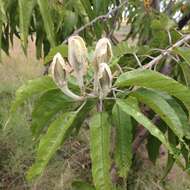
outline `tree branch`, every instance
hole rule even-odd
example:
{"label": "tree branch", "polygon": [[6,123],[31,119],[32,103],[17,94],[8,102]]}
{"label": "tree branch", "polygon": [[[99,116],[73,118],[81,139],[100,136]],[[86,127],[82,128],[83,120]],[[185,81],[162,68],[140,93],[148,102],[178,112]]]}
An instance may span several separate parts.
{"label": "tree branch", "polygon": [[145,69],[150,68],[156,64],[164,57],[170,53],[174,48],[179,47],[185,43],[190,40],[190,34],[188,35],[187,35],[177,42],[172,46],[164,51],[163,53],[156,57],[151,61],[147,64],[145,65],[143,65],[144,70]]}
{"label": "tree branch", "polygon": [[105,21],[111,18],[112,15],[114,14],[120,9],[124,6],[127,5],[128,1],[129,0],[125,0],[125,1],[115,8],[109,11],[107,14],[101,15],[97,17],[88,23],[76,30],[67,38],[63,41],[63,43],[67,43],[69,37],[75,35],[79,34],[81,32],[86,29],[86,28],[91,26],[95,23],[100,20]]}
{"label": "tree branch", "polygon": [[159,12],[160,10],[160,0],[153,0],[153,8]]}

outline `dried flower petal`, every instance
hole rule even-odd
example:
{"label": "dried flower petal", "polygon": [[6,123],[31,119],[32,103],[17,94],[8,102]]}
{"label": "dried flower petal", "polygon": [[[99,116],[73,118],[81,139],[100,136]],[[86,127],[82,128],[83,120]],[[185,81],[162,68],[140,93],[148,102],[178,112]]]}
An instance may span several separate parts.
{"label": "dried flower petal", "polygon": [[97,71],[98,69],[98,65],[101,63],[109,63],[112,58],[113,54],[112,53],[112,49],[111,44],[108,38],[103,38],[101,39],[97,42],[94,56],[94,66]]}
{"label": "dried flower petal", "polygon": [[97,96],[98,92],[99,94],[98,90],[99,86],[98,73],[100,68],[100,64],[103,63],[109,63],[112,58],[112,49],[111,44],[108,38],[103,38],[99,40],[96,45],[96,49],[95,50],[93,63],[95,72],[94,77],[94,92]]}
{"label": "dried flower petal", "polygon": [[54,56],[51,68],[51,71],[53,79],[56,84],[62,91],[65,94],[73,99],[78,100],[80,100],[84,97],[81,97],[75,94],[71,91],[69,90],[67,80],[67,76],[70,70],[69,66],[66,64],[60,53],[58,53]]}
{"label": "dried flower petal", "polygon": [[67,73],[66,64],[60,53],[58,53],[54,56],[53,61],[51,66],[51,70],[53,78],[55,82],[59,87],[60,88],[61,88],[65,85],[67,84],[67,79],[66,81]]}
{"label": "dried flower petal", "polygon": [[73,68],[75,77],[76,77],[78,84],[81,90],[83,89],[84,91],[84,83],[83,76],[86,74],[88,65],[87,58],[87,48],[86,48],[84,40],[79,36],[73,36],[68,39],[68,58],[69,62]]}
{"label": "dried flower petal", "polygon": [[109,64],[104,63],[100,63],[99,66],[98,76],[99,90],[99,94],[101,99],[107,96],[110,91],[111,91],[112,83],[112,74],[110,69],[108,65]]}

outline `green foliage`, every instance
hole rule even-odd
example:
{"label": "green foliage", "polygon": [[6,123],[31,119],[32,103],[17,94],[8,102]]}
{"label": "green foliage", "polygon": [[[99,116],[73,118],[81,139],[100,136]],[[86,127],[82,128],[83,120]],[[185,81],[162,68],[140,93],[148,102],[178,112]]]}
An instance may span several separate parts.
{"label": "green foliage", "polygon": [[71,99],[64,95],[61,91],[56,89],[57,90],[50,90],[43,94],[37,101],[33,109],[32,116],[32,120],[31,129],[34,136],[39,136],[40,133],[43,129],[56,114],[61,111],[63,112],[73,110],[74,107],[76,107],[76,103],[71,100]]}
{"label": "green foliage", "polygon": [[48,76],[43,76],[45,77],[38,78],[34,80],[30,80],[25,84],[18,89],[16,93],[16,96],[11,108],[11,112],[15,112],[18,106],[20,105],[29,98],[33,96],[34,95],[44,93],[46,91],[50,90],[55,89],[57,88],[55,84],[52,79]]}
{"label": "green foliage", "polygon": [[[168,174],[172,168],[175,162],[175,160],[173,156],[173,154],[172,156],[169,152],[168,155],[167,162],[164,174],[162,179],[164,179]],[[178,143],[177,142],[176,136],[172,133],[170,132],[172,131],[168,130],[168,138],[170,142],[173,146],[177,146]]]}
{"label": "green foliage", "polygon": [[92,168],[92,173],[94,181],[95,186],[97,190],[110,190],[112,189],[111,178],[109,172],[109,171],[111,167],[111,161],[109,156],[110,146],[110,132],[111,128],[108,119],[108,114],[106,113],[97,113],[91,118],[90,125],[90,148],[91,152]]}
{"label": "green foliage", "polygon": [[130,116],[128,115],[123,111],[122,111],[120,107],[116,104],[113,109],[113,119],[116,130],[116,138],[115,157],[116,163],[119,169],[119,172],[120,176],[126,178],[130,169],[132,162],[132,125]]}
{"label": "green foliage", "polygon": [[[19,38],[26,54],[27,52],[28,39],[31,37],[35,41],[37,58],[44,57],[49,53],[50,49],[55,47],[61,45],[64,40],[69,36],[77,29],[88,23],[98,16],[104,14],[108,12],[110,6],[117,4],[117,0],[107,0],[103,2],[98,1],[92,2],[88,0],[72,0],[66,1],[50,0],[14,0],[10,1],[4,0],[0,0],[0,17],[1,15],[0,24],[0,49],[2,49],[8,54],[9,52],[10,42],[13,43],[13,37],[15,36]],[[110,27],[112,23],[108,23],[105,28],[99,24],[91,27],[90,29],[88,28],[81,32],[81,35],[85,37],[91,45],[96,36],[100,36],[106,31],[106,27]],[[119,13],[117,18],[121,18],[122,13]],[[35,35],[35,38],[32,37]],[[8,32],[10,29],[10,33]]]}
{"label": "green foliage", "polygon": [[156,113],[158,113],[161,118],[170,128],[176,136],[178,136],[179,139],[182,139],[184,135],[182,124],[176,113],[172,108],[167,102],[167,101],[162,98],[159,94],[153,91],[145,89],[139,89],[133,93],[133,97],[134,96],[140,101],[144,103],[149,107]]}
{"label": "green foliage", "polygon": [[172,107],[175,111],[179,118],[182,124],[183,130],[186,138],[189,139],[190,139],[190,133],[189,122],[187,114],[185,111],[183,106],[181,106],[181,104],[176,100],[172,98],[167,99],[168,102]]}
{"label": "green foliage", "polygon": [[[160,151],[160,147],[162,143],[156,138],[150,134],[149,135],[147,139],[147,144],[146,146],[149,158],[155,165],[156,163],[156,161],[159,156]],[[157,126],[160,130],[161,132],[165,133],[167,129],[167,125],[162,121],[160,123],[159,121],[159,126]]]}
{"label": "green foliage", "polygon": [[[119,188],[118,184],[112,183],[111,174],[113,169],[116,168],[116,174],[126,180],[133,163],[133,141],[138,130],[139,125],[148,131],[148,139],[147,148],[150,159],[154,164],[159,156],[159,148],[163,144],[168,152],[168,160],[166,167],[165,177],[175,163],[179,164],[184,170],[189,168],[190,131],[189,118],[190,107],[189,70],[189,48],[188,41],[181,41],[180,32],[176,31],[174,22],[171,15],[167,15],[167,5],[163,4],[163,13],[159,13],[159,10],[147,9],[141,1],[129,1],[127,10],[128,18],[131,27],[126,39],[134,39],[138,42],[130,46],[127,40],[120,42],[114,41],[114,30],[120,23],[122,11],[112,13],[103,25],[99,21],[90,26],[89,22],[100,15],[106,14],[112,6],[116,5],[119,1],[101,1],[71,0],[66,3],[61,1],[28,1],[20,0],[18,6],[16,1],[7,5],[1,4],[1,15],[7,10],[13,10],[13,7],[18,7],[19,18],[6,16],[2,19],[0,24],[4,26],[2,30],[2,45],[7,52],[11,36],[5,36],[9,22],[12,26],[10,32],[21,38],[23,46],[26,50],[28,37],[36,32],[36,43],[38,58],[44,53],[46,63],[53,61],[51,65],[51,75],[42,77],[28,82],[17,90],[15,100],[12,105],[11,114],[15,113],[17,108],[30,98],[34,101],[33,108],[31,129],[38,145],[36,160],[26,175],[29,180],[35,179],[42,175],[47,165],[57,151],[66,141],[69,137],[79,132],[85,122],[85,130],[90,131],[90,150],[92,169],[93,186],[80,182],[73,184],[73,188],[108,190]],[[94,46],[93,41],[106,33],[115,44],[112,56],[111,44],[108,39],[103,38],[98,42],[94,53],[94,57],[88,55],[84,40],[78,36],[70,38],[68,46],[63,44],[74,31],[86,24],[91,27],[84,27],[80,34],[85,38],[88,45]],[[164,68],[169,65],[173,67],[167,76],[159,72],[166,73]],[[147,69],[142,67],[148,65],[152,59],[154,64]],[[180,160],[180,156],[183,156],[186,162],[184,167]],[[164,54],[160,53],[160,48],[167,49],[171,46]],[[143,109],[148,108],[148,113]],[[159,122],[154,120],[159,117]],[[178,41],[177,45],[171,45]],[[23,11],[28,8],[28,12]],[[114,137],[112,131],[116,133]],[[87,66],[89,60],[89,69]]]}
{"label": "green foliage", "polygon": [[189,66],[190,64],[190,52],[189,48],[185,47],[178,47],[174,49],[174,52],[181,56]]}
{"label": "green foliage", "polygon": [[[125,72],[118,76],[113,89],[114,94],[110,93],[105,97],[94,94],[93,84],[91,83],[92,71],[88,70],[86,81],[87,92],[77,92],[76,82],[72,76],[66,78],[59,76],[60,83],[67,81],[73,92],[77,93],[77,97],[83,97],[79,100],[64,94],[64,90],[69,90],[64,88],[62,90],[58,89],[62,87],[56,85],[52,79],[52,76],[46,76],[30,81],[18,89],[15,100],[12,105],[11,112],[14,113],[18,107],[31,97],[35,96],[32,117],[32,122],[31,129],[33,133],[33,137],[40,141],[37,151],[36,161],[28,172],[27,179],[32,180],[42,175],[48,163],[56,152],[73,133],[78,134],[85,120],[89,123],[90,137],[90,152],[92,164],[92,175],[95,188],[99,190],[112,189],[116,185],[112,183],[110,174],[111,164],[113,160],[118,168],[118,175],[127,179],[132,164],[133,156],[133,133],[137,127],[131,121],[131,117],[148,130],[149,134],[147,148],[150,160],[155,163],[159,154],[159,147],[163,144],[168,151],[168,162],[164,176],[166,176],[176,161],[181,165],[179,161],[179,155],[183,155],[186,160],[186,167],[188,167],[188,151],[190,132],[187,110],[190,106],[188,95],[190,90],[179,82],[169,77],[152,70],[140,69],[136,70]],[[161,121],[157,123],[153,123],[149,117],[143,114],[141,106],[142,103],[149,107],[153,112],[153,116],[159,116]],[[116,133],[115,142],[114,158],[112,159],[110,154],[112,142],[110,141],[111,137],[111,124],[114,124]],[[99,85],[111,79],[105,77]],[[170,131],[170,136],[165,136],[168,130]],[[171,140],[173,135],[177,141]],[[135,86],[132,91],[130,86]],[[88,117],[90,117],[90,122],[88,122]],[[54,73],[52,73],[53,77],[54,80]],[[78,76],[75,76],[76,81]],[[117,88],[115,93],[115,86]],[[96,106],[98,111],[95,110]]]}
{"label": "green foliage", "polygon": [[157,90],[166,92],[169,94],[174,96],[182,101],[189,111],[190,111],[190,98],[189,100],[190,93],[190,89],[183,85],[173,79],[159,73],[151,70],[138,69],[133,71],[132,71],[122,74],[117,80],[115,86],[123,88],[131,85],[135,85],[150,88]]}
{"label": "green foliage", "polygon": [[26,51],[27,46],[28,36],[30,24],[31,19],[32,15],[32,12],[36,3],[36,1],[32,0],[20,0],[18,1],[19,5],[19,18],[20,24],[19,22],[20,27],[21,37],[21,41],[24,48]]}
{"label": "green foliage", "polygon": [[27,174],[27,179],[30,180],[41,175],[45,167],[48,163],[51,158],[59,148],[62,142],[65,141],[66,138],[71,131],[72,129],[72,124],[76,116],[77,112],[67,112],[69,113],[65,113],[62,115],[52,123],[48,129],[47,133],[41,138],[38,149],[37,153],[36,162],[30,169]]}
{"label": "green foliage", "polygon": [[51,45],[51,47],[54,47],[55,45],[54,28],[54,26],[51,14],[50,6],[48,0],[37,0],[39,7],[42,17],[44,26],[46,32],[47,38],[49,41]]}
{"label": "green foliage", "polygon": [[189,76],[190,71],[190,67],[189,63],[183,62],[182,63],[181,61],[180,66],[182,70],[185,82],[186,86],[190,87],[190,74]]}
{"label": "green foliage", "polygon": [[172,154],[174,154],[174,152],[171,146],[166,138],[162,132],[146,117],[140,112],[136,109],[136,105],[135,107],[132,101],[129,99],[125,101],[121,100],[117,100],[117,104],[121,109],[123,111],[127,114],[131,116],[146,128],[150,133],[152,135],[159,139],[163,144],[170,152]]}
{"label": "green foliage", "polygon": [[51,49],[47,56],[45,58],[45,62],[44,60],[45,64],[46,64],[52,61],[53,58],[58,51],[63,57],[67,57],[68,53],[68,49],[67,45],[63,45],[65,44],[58,46]]}

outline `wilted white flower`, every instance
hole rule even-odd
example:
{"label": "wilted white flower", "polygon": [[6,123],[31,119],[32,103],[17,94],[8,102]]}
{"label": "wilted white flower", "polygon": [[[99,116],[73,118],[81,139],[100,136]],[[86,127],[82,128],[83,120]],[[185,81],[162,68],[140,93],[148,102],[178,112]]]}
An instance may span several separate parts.
{"label": "wilted white flower", "polygon": [[108,65],[109,64],[104,63],[100,63],[99,65],[98,76],[98,85],[99,95],[101,99],[107,96],[110,91],[111,91],[112,83],[112,74],[110,69]]}
{"label": "wilted white flower", "polygon": [[102,38],[97,42],[94,55],[94,61],[93,61],[95,69],[97,70],[98,68],[98,64],[103,63],[109,63],[112,58],[113,55],[112,50],[111,44],[108,38]]}
{"label": "wilted white flower", "polygon": [[[99,82],[100,74],[102,71],[102,66],[104,69],[106,74],[108,72],[110,75],[111,77],[111,72],[109,66],[107,65],[110,61],[112,58],[112,49],[110,41],[106,38],[102,38],[97,42],[95,51],[94,56],[93,64],[94,66],[94,73],[95,71],[94,78],[94,92],[97,96],[98,95],[100,86],[99,87]],[[105,79],[105,75],[103,78]]]}
{"label": "wilted white flower", "polygon": [[76,78],[79,86],[82,92],[84,91],[84,80],[83,78],[87,71],[88,64],[87,59],[87,49],[84,40],[79,36],[71,36],[68,40],[68,58],[69,62],[71,65],[74,71],[74,75]]}
{"label": "wilted white flower", "polygon": [[57,53],[54,57],[52,62],[51,69],[52,76],[54,81],[57,85],[62,91],[65,94],[73,99],[77,100],[81,100],[83,98],[75,94],[71,91],[70,91],[68,87],[67,76],[71,69],[69,65],[67,64],[66,63],[60,53]]}

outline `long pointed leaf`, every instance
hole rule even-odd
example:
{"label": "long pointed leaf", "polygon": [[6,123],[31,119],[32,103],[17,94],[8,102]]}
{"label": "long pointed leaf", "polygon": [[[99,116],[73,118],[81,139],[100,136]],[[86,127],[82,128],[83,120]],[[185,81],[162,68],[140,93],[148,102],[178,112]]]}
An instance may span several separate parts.
{"label": "long pointed leaf", "polygon": [[[147,141],[147,145],[146,145],[149,158],[153,163],[154,164],[156,164],[156,161],[160,154],[160,147],[162,143],[155,137],[150,134],[149,135]],[[165,123],[166,122],[160,121],[159,124],[158,128],[159,128],[162,133],[165,133],[167,129],[167,127]]]}
{"label": "long pointed leaf", "polygon": [[14,102],[12,104],[11,108],[11,112],[15,112],[18,107],[19,106],[25,101],[34,95],[46,92],[46,91],[54,89],[57,89],[57,87],[53,81],[51,77],[47,76],[43,76],[43,77],[32,80],[27,81],[27,83],[20,87],[16,92],[16,96]]}
{"label": "long pointed leaf", "polygon": [[94,183],[97,190],[111,190],[112,188],[110,176],[109,171],[111,166],[110,163],[110,158],[109,154],[110,146],[110,126],[108,122],[108,114],[104,112],[105,113],[98,113],[94,115],[91,119],[90,124],[90,146],[92,165],[92,174]]}
{"label": "long pointed leaf", "polygon": [[[168,151],[168,155],[166,167],[163,175],[162,180],[165,179],[165,178],[171,170],[175,162],[175,160],[173,156],[174,155],[171,155]],[[175,133],[170,132],[172,131],[170,129],[168,132],[168,137],[169,141],[173,146],[177,146],[177,142],[176,137],[174,134]]]}
{"label": "long pointed leaf", "polygon": [[72,110],[77,106],[76,102],[73,102],[73,100],[63,94],[60,90],[56,89],[57,90],[52,90],[48,91],[41,96],[37,101],[33,109],[32,116],[32,120],[31,129],[34,136],[34,137],[38,137],[43,128],[51,121],[52,117],[56,115],[58,112],[63,111],[67,111],[67,112]]}
{"label": "long pointed leaf", "polygon": [[187,115],[181,106],[174,98],[169,98],[171,99],[166,99],[167,101],[172,107],[174,109],[180,120],[181,121],[184,132],[185,137],[188,139],[190,139],[190,126]]}
{"label": "long pointed leaf", "polygon": [[164,135],[149,119],[140,112],[139,111],[135,109],[134,105],[130,102],[130,99],[126,100],[128,101],[120,100],[115,101],[122,111],[123,111],[127,114],[134,118],[134,119],[145,127],[151,134],[152,135],[159,139],[168,150],[173,154],[174,154],[174,152],[168,141]]}
{"label": "long pointed leaf", "polygon": [[83,122],[88,115],[95,105],[96,101],[95,101],[91,99],[87,99],[86,102],[80,110],[80,111],[77,116],[77,118],[74,123],[75,129],[76,129],[76,133],[78,133],[83,123]]}
{"label": "long pointed leaf", "polygon": [[37,0],[40,10],[43,20],[45,31],[46,31],[47,37],[52,47],[54,47],[56,43],[55,42],[55,38],[54,31],[55,33],[54,26],[54,25],[51,14],[50,3],[48,0]]}
{"label": "long pointed leaf", "polygon": [[143,69],[138,69],[133,71],[132,71],[122,74],[117,80],[115,85],[118,87],[126,87],[132,85],[133,85],[150,88],[166,92],[171,95],[176,97],[177,98],[182,101],[189,111],[190,111],[190,89],[171,78],[167,76],[161,74],[155,71]]}
{"label": "long pointed leaf", "polygon": [[113,114],[113,118],[116,129],[116,140],[115,155],[116,163],[119,169],[120,176],[126,178],[131,166],[132,162],[132,126],[131,119],[129,115],[122,111],[118,105],[115,105],[112,112]]}
{"label": "long pointed leaf", "polygon": [[29,29],[32,13],[33,10],[36,3],[36,0],[20,0],[18,1],[19,5],[19,17],[20,27],[21,37],[21,41],[25,51],[26,51],[28,35]]}
{"label": "long pointed leaf", "polygon": [[184,133],[181,121],[180,120],[174,109],[168,104],[166,100],[159,95],[159,93],[157,93],[154,91],[146,89],[139,89],[133,93],[131,94],[134,96],[140,101],[144,103],[148,106],[156,113],[162,118],[162,120],[166,122],[166,123],[175,134],[177,135],[181,140],[184,135]]}
{"label": "long pointed leaf", "polygon": [[69,113],[65,113],[51,124],[46,134],[41,140],[39,145],[37,153],[37,157],[35,163],[29,170],[27,174],[27,179],[30,180],[31,180],[41,175],[42,175],[43,172],[46,166],[51,158],[59,148],[62,143],[66,138],[69,132],[70,133],[71,131],[73,122],[77,114],[77,112],[67,112]]}

